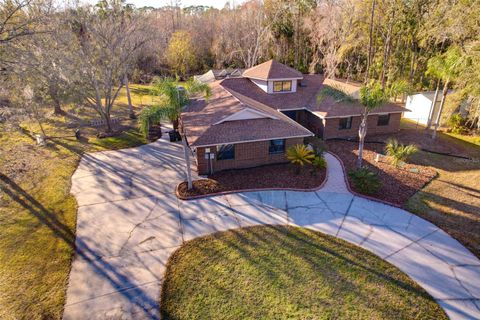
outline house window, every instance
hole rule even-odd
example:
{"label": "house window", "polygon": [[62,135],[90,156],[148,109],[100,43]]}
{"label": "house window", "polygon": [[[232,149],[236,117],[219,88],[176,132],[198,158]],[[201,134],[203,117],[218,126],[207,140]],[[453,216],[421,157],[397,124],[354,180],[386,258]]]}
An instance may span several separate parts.
{"label": "house window", "polygon": [[274,92],[287,92],[291,91],[292,87],[292,85],[291,81],[274,81],[273,86]]}
{"label": "house window", "polygon": [[235,157],[235,146],[232,144],[228,144],[226,145],[221,145],[217,147],[217,160],[223,160],[234,159]]}
{"label": "house window", "polygon": [[339,121],[339,130],[351,129],[352,122],[352,118],[354,117],[350,117],[346,118],[341,118]]}
{"label": "house window", "polygon": [[384,115],[379,115],[378,117],[377,126],[387,126],[389,124],[390,114],[386,114]]}
{"label": "house window", "polygon": [[275,140],[270,140],[269,149],[269,154],[280,154],[285,152],[285,139],[277,139]]}

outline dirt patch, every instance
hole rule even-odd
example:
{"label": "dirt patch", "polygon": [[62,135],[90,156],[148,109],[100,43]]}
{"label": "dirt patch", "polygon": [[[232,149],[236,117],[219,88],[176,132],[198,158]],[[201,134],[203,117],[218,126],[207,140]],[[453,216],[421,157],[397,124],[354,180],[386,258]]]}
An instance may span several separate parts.
{"label": "dirt patch", "polygon": [[[391,164],[389,157],[383,157],[377,162],[375,159],[377,153],[383,153],[384,145],[380,144],[371,144],[365,144],[364,155],[364,161],[363,165],[367,167],[372,171],[377,173],[382,185],[378,192],[370,196],[402,206],[407,202],[409,198],[422,188],[436,176],[436,171],[430,167],[413,164],[406,164],[401,167],[396,167]],[[347,141],[327,141],[326,144],[329,150],[338,156],[344,164],[347,173],[356,168],[355,164],[358,153],[358,143]],[[348,176],[349,184],[353,191],[361,193],[354,185]]]}
{"label": "dirt patch", "polygon": [[210,176],[206,179],[197,180],[193,182],[193,190],[187,190],[187,183],[183,182],[177,187],[177,191],[180,198],[187,199],[193,197],[218,193],[252,189],[264,189],[285,188],[305,190],[318,188],[324,182],[326,175],[326,169],[319,170],[314,173],[313,167],[307,166],[297,173],[297,166],[290,164],[278,164],[253,168],[221,171]]}

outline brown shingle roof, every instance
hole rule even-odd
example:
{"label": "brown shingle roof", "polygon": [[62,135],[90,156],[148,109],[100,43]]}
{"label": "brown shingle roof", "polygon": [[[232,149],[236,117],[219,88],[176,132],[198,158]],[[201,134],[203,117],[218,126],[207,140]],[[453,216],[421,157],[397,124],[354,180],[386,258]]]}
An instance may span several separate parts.
{"label": "brown shingle roof", "polygon": [[248,78],[252,78],[264,80],[271,79],[282,79],[301,78],[304,76],[300,72],[292,68],[278,62],[274,60],[270,60],[261,64],[260,64],[248,69],[243,72],[243,76]]}
{"label": "brown shingle roof", "polygon": [[[212,94],[208,101],[201,99],[195,101],[185,108],[182,114],[182,124],[185,129],[189,144],[194,147],[251,141],[304,136],[312,136],[311,132],[289,118],[271,108],[260,103],[249,103],[247,98],[242,101],[233,95],[220,84],[224,83],[218,81],[211,84],[212,90]],[[267,118],[233,121],[219,122],[227,117],[240,111],[246,108],[250,108],[272,116],[273,118]]]}
{"label": "brown shingle roof", "polygon": [[[324,86],[324,78],[320,75],[304,75],[304,79],[301,82],[302,85],[297,86],[297,92],[268,94],[262,90],[248,79],[244,78],[228,79],[222,81],[222,85],[240,100],[247,98],[277,110],[306,109],[319,115],[328,118],[332,117],[353,116],[361,115],[364,107],[357,101],[349,102],[345,101],[339,102],[335,101],[332,97],[325,97],[319,101],[317,99],[318,94]],[[387,103],[371,113],[403,112],[408,110],[398,105],[391,103]]]}
{"label": "brown shingle roof", "polygon": [[[324,118],[331,118],[362,115],[363,107],[358,101],[348,102],[344,101],[340,102],[336,101],[331,97],[324,97],[321,101],[317,99],[318,94],[324,85],[324,78],[319,75],[305,75],[301,83],[297,88],[297,92],[269,94],[262,90],[247,78],[233,78],[211,83],[212,95],[208,101],[202,99],[194,101],[182,111],[182,120],[189,142],[193,147],[271,139],[305,136],[311,136],[311,132],[277,110],[306,109]],[[219,122],[232,115],[247,108],[252,109],[268,115],[273,118],[266,118]],[[371,113],[383,113],[402,112],[408,110],[398,105],[389,102]]]}
{"label": "brown shingle roof", "polygon": [[323,81],[323,77],[316,75],[305,75],[301,82],[303,86],[297,86],[297,92],[287,93],[275,93],[269,94],[265,92],[247,78],[225,79],[222,83],[223,86],[235,94],[236,93],[243,95],[270,107],[278,110],[299,109],[306,108],[310,102],[316,95],[322,86]]}

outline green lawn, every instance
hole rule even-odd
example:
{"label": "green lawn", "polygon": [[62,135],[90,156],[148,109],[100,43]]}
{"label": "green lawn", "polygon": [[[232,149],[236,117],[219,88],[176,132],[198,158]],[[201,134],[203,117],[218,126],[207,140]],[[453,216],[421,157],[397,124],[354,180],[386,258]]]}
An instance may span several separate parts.
{"label": "green lawn", "polygon": [[396,268],[367,251],[336,238],[304,229],[292,227],[271,227],[267,226],[233,230],[193,240],[187,243],[174,253],[169,260],[161,300],[161,312],[164,319],[372,319],[446,319],[444,312],[427,293]]}
{"label": "green lawn", "polygon": [[461,140],[467,143],[475,145],[480,147],[480,136],[456,134],[454,133],[444,133],[459,140]]}
{"label": "green lawn", "polygon": [[[412,157],[412,162],[434,167],[439,175],[421,190],[411,197],[405,205],[406,209],[425,219],[430,221],[458,240],[480,259],[480,161],[471,161],[423,152],[420,152]],[[480,147],[476,147],[468,156],[480,155]]]}
{"label": "green lawn", "polygon": [[[430,221],[458,240],[480,259],[480,200],[480,147],[478,137],[439,132],[436,141],[426,140],[421,136],[430,136],[431,132],[427,132],[422,128],[417,128],[414,123],[402,119],[401,127],[403,131],[413,133],[408,136],[414,136],[421,140],[429,141],[432,145],[424,146],[429,150],[435,145],[444,145],[452,149],[451,154],[466,156],[474,160],[469,160],[424,152],[419,152],[412,157],[410,162],[433,167],[438,173],[438,177],[433,180],[421,190],[411,197],[405,205],[406,209],[425,219]],[[403,143],[409,143],[416,142],[408,140]]]}
{"label": "green lawn", "polygon": [[[22,123],[23,131],[6,131],[0,125],[0,319],[61,319],[65,297],[65,292],[74,246],[77,204],[74,197],[70,195],[71,177],[83,153],[97,151],[130,147],[147,143],[138,132],[135,121],[127,120],[121,125],[125,132],[118,136],[104,139],[99,139],[94,136],[96,129],[86,127],[81,129],[85,137],[80,141],[67,137],[50,140],[47,147],[37,147],[29,131],[39,132],[39,127],[30,123]],[[74,110],[67,107],[68,115],[51,119],[45,123],[46,135],[59,137],[73,134],[73,130],[67,126],[73,119],[77,121],[86,120],[98,117],[91,109]],[[129,113],[124,103],[125,94],[123,90],[117,105],[113,111],[115,116],[123,116]],[[133,103],[140,103],[138,96],[133,89]],[[144,95],[142,103],[147,105],[152,98]],[[131,86],[136,90],[145,86]],[[136,111],[141,110],[137,104]]]}

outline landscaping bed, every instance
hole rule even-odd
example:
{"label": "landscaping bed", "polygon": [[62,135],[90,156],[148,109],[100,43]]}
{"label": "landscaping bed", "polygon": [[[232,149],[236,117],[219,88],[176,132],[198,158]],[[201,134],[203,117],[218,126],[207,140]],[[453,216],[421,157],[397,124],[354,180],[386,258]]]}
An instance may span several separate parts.
{"label": "landscaping bed", "polygon": [[436,302],[416,283],[395,267],[366,250],[342,240],[315,231],[289,226],[258,226],[223,232],[195,239],[186,243],[169,258],[163,284],[160,305],[162,319],[375,319],[447,319],[446,315]]}
{"label": "landscaping bed", "polygon": [[244,190],[257,189],[282,189],[286,188],[290,189],[307,190],[319,188],[325,180],[326,174],[326,169],[317,170],[313,174],[313,166],[306,166],[297,174],[298,166],[289,163],[287,164],[278,164],[252,168],[221,171],[209,176],[208,179],[197,180],[193,181],[193,190],[187,190],[187,182],[180,183],[177,188],[177,195],[182,199],[186,199],[206,195]]}
{"label": "landscaping bed", "polygon": [[[391,203],[402,207],[416,192],[422,188],[436,176],[436,171],[430,167],[414,164],[410,164],[406,163],[399,167],[392,165],[388,157],[382,157],[378,162],[374,161],[377,153],[384,153],[384,145],[377,143],[366,143],[363,156],[364,161],[362,165],[367,167],[373,172],[377,174],[381,184],[380,188],[376,193],[368,195]],[[344,141],[326,141],[327,149],[338,156],[342,161],[345,167],[349,184],[352,190],[358,193],[364,193],[356,187],[348,175],[349,172],[356,169],[356,162],[358,154],[358,142]]]}

